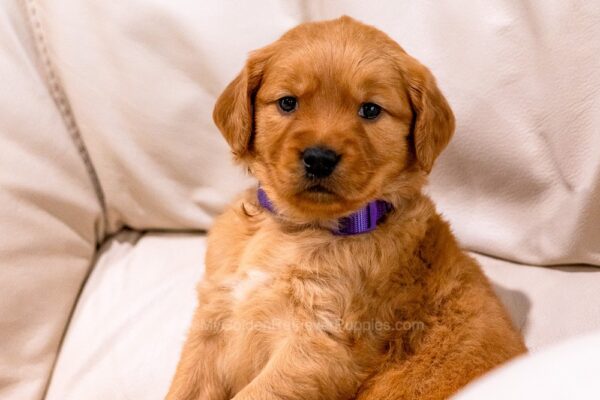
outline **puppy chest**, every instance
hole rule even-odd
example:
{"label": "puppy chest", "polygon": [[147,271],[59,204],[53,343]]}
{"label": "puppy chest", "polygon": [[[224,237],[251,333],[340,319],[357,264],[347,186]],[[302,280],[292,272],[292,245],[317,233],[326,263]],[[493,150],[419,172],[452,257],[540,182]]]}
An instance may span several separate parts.
{"label": "puppy chest", "polygon": [[268,287],[273,281],[272,275],[265,271],[257,268],[252,268],[240,277],[236,277],[232,278],[226,283],[230,290],[232,302],[235,305],[243,303],[256,291],[262,289],[268,289]]}

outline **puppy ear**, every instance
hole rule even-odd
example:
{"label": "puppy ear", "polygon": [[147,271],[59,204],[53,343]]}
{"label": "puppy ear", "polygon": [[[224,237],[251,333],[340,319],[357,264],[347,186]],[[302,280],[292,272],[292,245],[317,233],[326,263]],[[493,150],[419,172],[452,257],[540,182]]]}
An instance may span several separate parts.
{"label": "puppy ear", "polygon": [[437,86],[435,79],[429,70],[413,58],[405,54],[404,71],[408,87],[408,94],[415,114],[412,131],[416,159],[421,169],[428,173],[431,171],[434,161],[446,146],[454,133],[455,125],[455,120],[451,109],[445,98]]}
{"label": "puppy ear", "polygon": [[219,97],[213,111],[213,120],[227,141],[235,158],[240,159],[247,155],[252,141],[254,118],[254,98],[260,86],[263,74],[264,67],[270,55],[268,48],[264,48],[250,54],[245,66],[237,77],[230,83]]}

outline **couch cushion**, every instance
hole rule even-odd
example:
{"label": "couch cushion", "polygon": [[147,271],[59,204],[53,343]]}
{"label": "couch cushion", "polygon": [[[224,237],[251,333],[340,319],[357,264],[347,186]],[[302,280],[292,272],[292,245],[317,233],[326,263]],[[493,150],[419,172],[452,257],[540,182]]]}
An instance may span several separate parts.
{"label": "couch cushion", "polygon": [[[55,369],[47,400],[89,400],[162,399],[167,392],[196,303],[195,288],[203,273],[204,236],[191,234],[140,233],[126,232],[116,236],[104,246],[79,302]],[[476,256],[490,276],[496,290],[509,310],[516,326],[522,330],[528,345],[533,351],[587,330],[600,328],[600,320],[594,316],[600,315],[600,305],[589,301],[600,289],[600,269],[575,267],[570,271],[519,265],[482,256]]]}
{"label": "couch cushion", "polygon": [[116,231],[122,225],[143,229],[205,229],[232,196],[248,184],[239,168],[232,166],[229,150],[212,121],[212,109],[217,95],[242,67],[247,52],[273,40],[282,32],[300,22],[299,6],[294,2],[281,1],[251,2],[194,2],[190,1],[118,2],[65,0],[53,1],[36,0],[40,5],[46,33],[66,91],[71,101],[81,131],[99,175],[107,204],[111,231]]}
{"label": "couch cushion", "polygon": [[131,230],[117,235],[103,246],[94,269],[82,293],[59,357],[46,400],[88,400],[163,399],[179,357],[179,353],[196,304],[195,286],[202,276],[205,241],[202,235],[166,234],[141,234]]}
{"label": "couch cushion", "polygon": [[[25,2],[9,1],[0,2],[0,76],[2,80],[0,95],[0,399],[37,400],[42,398],[72,308],[91,264],[96,244],[96,227],[100,232],[102,224],[101,208],[85,165],[67,128],[67,116],[60,113],[52,96],[45,76],[47,71],[35,49],[33,37],[27,26],[25,12],[21,7]],[[56,102],[60,100],[60,94],[53,90]]]}
{"label": "couch cushion", "polygon": [[600,303],[592,300],[600,289],[600,269],[589,266],[569,266],[543,267],[518,264],[477,254],[473,254],[480,263],[493,284],[495,290],[512,315],[514,323],[524,335],[528,348],[533,351],[577,335],[600,329]]}

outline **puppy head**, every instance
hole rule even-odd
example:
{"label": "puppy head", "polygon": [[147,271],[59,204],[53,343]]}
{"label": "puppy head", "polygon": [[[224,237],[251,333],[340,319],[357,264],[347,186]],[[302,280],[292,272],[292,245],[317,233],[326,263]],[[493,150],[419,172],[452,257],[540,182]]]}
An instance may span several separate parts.
{"label": "puppy head", "polygon": [[301,220],[335,218],[352,212],[374,199],[391,199],[410,195],[419,190],[435,159],[447,144],[454,130],[454,117],[430,72],[384,33],[347,17],[336,20],[303,24],[291,30],[276,42],[251,54],[243,70],[225,90],[218,100],[214,111],[214,120],[228,142],[236,159],[246,165],[258,179],[279,210],[288,216]]}

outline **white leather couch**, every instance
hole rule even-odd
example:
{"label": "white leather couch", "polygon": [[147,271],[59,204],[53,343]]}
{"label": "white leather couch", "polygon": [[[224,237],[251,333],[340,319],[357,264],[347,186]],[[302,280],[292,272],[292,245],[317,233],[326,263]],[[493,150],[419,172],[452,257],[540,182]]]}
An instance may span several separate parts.
{"label": "white leather couch", "polygon": [[[4,0],[0,9],[0,400],[60,400],[161,399],[167,390],[195,304],[195,283],[202,278],[206,231],[233,194],[254,182],[231,164],[227,147],[210,120],[214,99],[241,68],[247,52],[270,42],[300,22],[348,14],[384,30],[432,69],[455,111],[458,123],[456,136],[435,167],[428,189],[463,245],[478,258],[534,354],[500,372],[477,383],[464,398],[504,398],[498,390],[516,389],[516,380],[549,388],[561,381],[520,364],[547,362],[545,348],[600,327],[600,155],[600,6],[594,1],[549,0],[542,2],[500,1],[308,1],[76,0]],[[585,365],[575,359],[599,352],[598,346],[577,345],[559,353],[556,365]]]}

